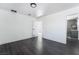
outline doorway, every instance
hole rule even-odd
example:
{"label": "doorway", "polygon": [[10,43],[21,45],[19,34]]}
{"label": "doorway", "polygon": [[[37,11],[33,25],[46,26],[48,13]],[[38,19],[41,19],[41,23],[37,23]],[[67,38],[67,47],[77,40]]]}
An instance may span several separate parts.
{"label": "doorway", "polygon": [[78,28],[77,24],[78,24],[77,18],[73,19],[71,19],[67,21],[67,45],[72,45],[73,46],[77,43],[78,39]]}
{"label": "doorway", "polygon": [[33,33],[32,32],[33,36],[34,37],[40,36],[38,35],[41,34],[42,36],[42,21],[34,21],[33,24],[33,31],[32,29]]}

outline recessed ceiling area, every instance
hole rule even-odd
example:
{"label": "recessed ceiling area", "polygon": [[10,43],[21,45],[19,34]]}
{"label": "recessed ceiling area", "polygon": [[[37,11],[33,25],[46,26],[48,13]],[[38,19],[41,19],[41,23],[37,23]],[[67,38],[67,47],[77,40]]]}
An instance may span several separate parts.
{"label": "recessed ceiling area", "polygon": [[30,3],[0,3],[0,9],[7,10],[7,11],[16,10],[18,12],[16,13],[27,15],[34,17],[39,17],[48,15],[62,11],[66,10],[70,8],[72,8],[78,6],[79,6],[79,3],[36,3],[37,5],[37,7],[33,8],[30,6]]}

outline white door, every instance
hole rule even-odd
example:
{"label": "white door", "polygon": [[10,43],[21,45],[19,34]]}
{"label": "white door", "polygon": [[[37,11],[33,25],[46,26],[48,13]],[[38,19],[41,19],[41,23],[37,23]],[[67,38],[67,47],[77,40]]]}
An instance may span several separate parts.
{"label": "white door", "polygon": [[42,21],[34,21],[33,24],[33,36],[39,36],[40,33],[42,36]]}

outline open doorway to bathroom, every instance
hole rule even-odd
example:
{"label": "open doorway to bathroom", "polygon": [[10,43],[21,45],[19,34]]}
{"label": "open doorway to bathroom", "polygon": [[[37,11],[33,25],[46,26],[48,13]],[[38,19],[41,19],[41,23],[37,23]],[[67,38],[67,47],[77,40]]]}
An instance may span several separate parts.
{"label": "open doorway to bathroom", "polygon": [[67,21],[67,44],[69,45],[73,45],[73,46],[77,43],[78,39],[78,29],[77,22],[77,18],[73,18],[75,19],[71,19]]}

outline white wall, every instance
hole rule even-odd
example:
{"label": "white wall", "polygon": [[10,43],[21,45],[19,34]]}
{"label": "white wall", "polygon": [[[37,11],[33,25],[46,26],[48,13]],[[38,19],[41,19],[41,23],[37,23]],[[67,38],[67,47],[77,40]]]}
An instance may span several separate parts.
{"label": "white wall", "polygon": [[6,43],[20,40],[30,38],[32,37],[32,20],[34,20],[34,18],[28,16],[16,14],[14,13],[2,10],[0,10],[0,44],[2,44]]}
{"label": "white wall", "polygon": [[[0,10],[0,44],[2,44],[10,42],[17,41],[23,39],[29,38],[32,37],[32,21],[37,19],[28,16],[16,14],[6,11],[2,10]],[[67,23],[67,18],[65,17],[68,17],[66,16],[76,13],[74,14],[79,13],[79,7],[76,7],[68,10],[53,14],[43,17],[42,17],[36,20],[42,20],[43,22],[43,37],[48,39],[63,43],[66,43],[66,35],[67,29],[67,25],[66,21]]]}
{"label": "white wall", "polygon": [[70,9],[60,12],[53,14],[40,18],[38,19],[43,21],[43,37],[48,39],[56,41],[61,43],[65,43],[66,45],[66,40],[67,26],[67,16],[74,14],[75,14],[79,13],[79,7],[75,7],[75,8]]}

